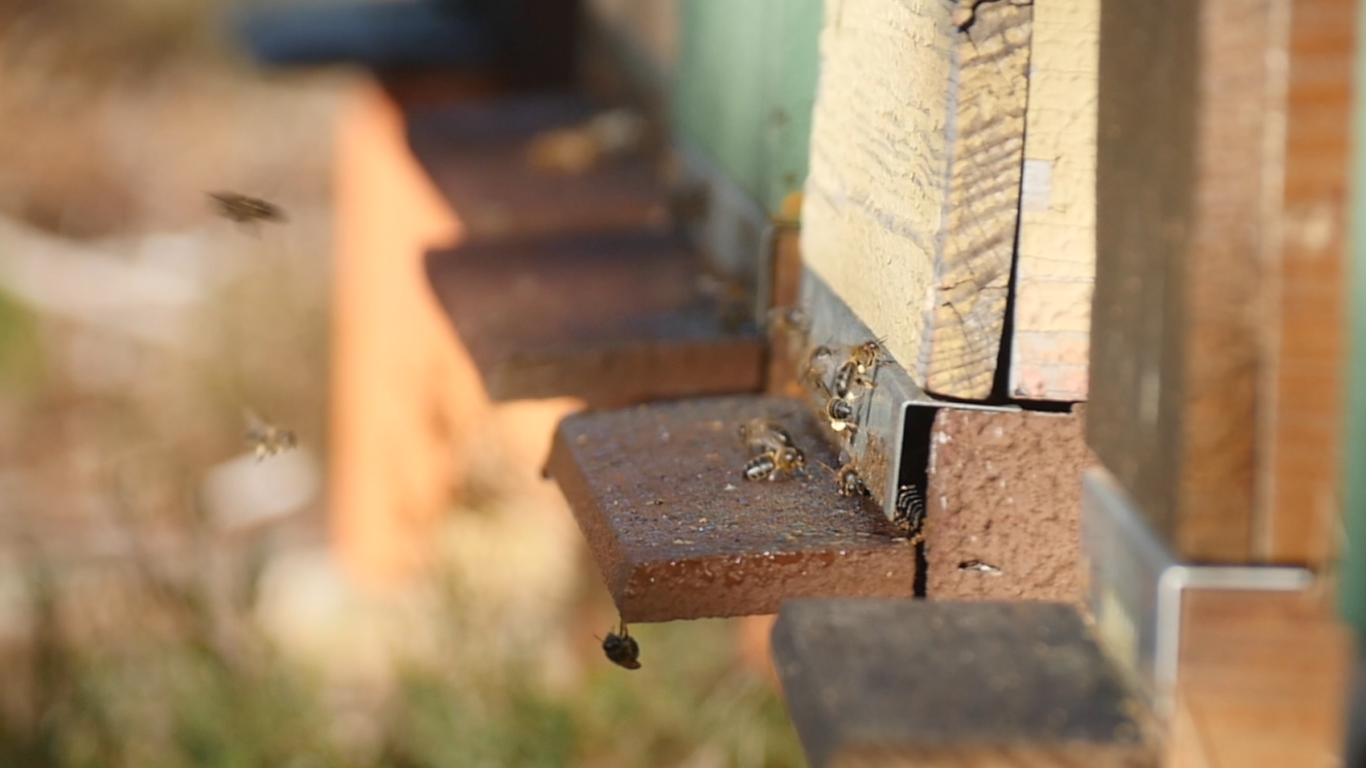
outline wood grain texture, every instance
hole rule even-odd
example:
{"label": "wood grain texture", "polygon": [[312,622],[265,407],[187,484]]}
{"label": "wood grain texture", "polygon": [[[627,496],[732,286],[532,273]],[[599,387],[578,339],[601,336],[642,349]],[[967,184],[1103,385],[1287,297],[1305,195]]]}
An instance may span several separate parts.
{"label": "wood grain texture", "polygon": [[1285,172],[1282,195],[1272,201],[1279,209],[1280,237],[1269,244],[1273,250],[1265,297],[1268,309],[1263,350],[1266,358],[1258,450],[1260,487],[1257,523],[1254,530],[1255,555],[1260,559],[1320,565],[1334,554],[1338,529],[1339,448],[1345,415],[1342,378],[1345,369],[1346,209],[1352,127],[1352,90],[1357,4],[1348,0],[1291,0],[1289,9],[1288,82],[1285,91]]}
{"label": "wood grain texture", "polygon": [[1019,212],[1032,6],[1000,1],[978,5],[972,23],[959,35],[957,45],[958,92],[955,107],[943,245],[936,266],[935,294],[927,323],[932,330],[920,358],[928,391],[959,398],[982,399],[991,393],[1003,332]]}
{"label": "wood grain texture", "polygon": [[1018,250],[1016,263],[1009,391],[1013,398],[1034,400],[1078,401],[1087,399],[1090,318],[1095,269],[1095,159],[1100,0],[1035,0],[1033,21]]}
{"label": "wood grain texture", "polygon": [[822,70],[813,120],[810,169],[803,212],[802,251],[807,262],[879,337],[917,382],[941,394],[978,399],[990,393],[999,352],[1017,219],[1030,9],[1007,0],[979,4],[973,22],[962,32],[952,22],[953,4],[928,0],[900,3],[840,0],[827,3],[821,42]]}
{"label": "wood grain texture", "polygon": [[1187,592],[1183,600],[1183,626],[1176,708],[1170,723],[1164,765],[1170,768],[1269,768],[1340,765],[1347,689],[1353,659],[1351,635],[1329,612],[1322,595],[1197,590]]}
{"label": "wood grain texture", "polygon": [[1087,440],[1181,557],[1209,561],[1244,561],[1250,557],[1255,455],[1255,422],[1261,319],[1259,306],[1267,193],[1279,181],[1281,152],[1267,136],[1277,128],[1267,100],[1275,91],[1274,56],[1268,55],[1282,22],[1266,0],[1109,0],[1102,5],[1097,182],[1097,263],[1091,339],[1091,385]]}

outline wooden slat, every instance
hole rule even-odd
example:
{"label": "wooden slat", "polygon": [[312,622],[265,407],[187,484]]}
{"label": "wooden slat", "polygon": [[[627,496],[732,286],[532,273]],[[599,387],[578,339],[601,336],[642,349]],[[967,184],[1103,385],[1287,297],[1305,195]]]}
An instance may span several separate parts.
{"label": "wooden slat", "polygon": [[[562,488],[623,619],[629,623],[775,613],[783,600],[795,597],[908,597],[913,596],[917,565],[913,546],[870,499],[839,496],[832,467],[838,466],[837,450],[825,440],[822,426],[800,401],[782,398],[740,396],[684,400],[626,409],[582,413],[565,418],[557,431],[546,470]],[[747,481],[741,476],[749,456],[736,430],[754,418],[770,419],[785,428],[806,457],[806,472],[773,480]]]}
{"label": "wooden slat", "polygon": [[1100,0],[1035,0],[1018,251],[1015,279],[1009,392],[1018,399],[1076,401],[1087,398],[1090,318],[1095,266],[1095,149]]}
{"label": "wooden slat", "polygon": [[1329,614],[1324,595],[1190,590],[1183,599],[1181,666],[1164,764],[1169,768],[1270,768],[1338,765],[1344,744],[1344,711],[1353,658],[1351,637],[1345,627]]}
{"label": "wooden slat", "polygon": [[773,650],[786,701],[811,766],[901,766],[923,768],[1152,768],[1158,761],[1144,710],[1092,637],[1077,607],[1053,603],[927,603],[922,601],[806,600],[784,603],[773,633]]}
{"label": "wooden slat", "polygon": [[1274,77],[1269,48],[1282,30],[1271,4],[1256,0],[1108,0],[1102,5],[1097,186],[1097,267],[1093,317],[1088,441],[1181,557],[1212,561],[1245,561],[1251,553],[1257,371],[1262,319],[1257,308],[1268,217],[1264,199],[1279,179],[1280,153],[1267,137],[1276,124],[1267,108]]}
{"label": "wooden slat", "polygon": [[1019,213],[1032,7],[1003,1],[978,5],[972,24],[957,38],[957,95],[954,118],[944,244],[936,263],[936,277],[928,343],[921,355],[926,390],[961,398],[986,398],[992,391],[1003,332]]}
{"label": "wooden slat", "polygon": [[870,0],[828,2],[821,39],[822,77],[813,120],[811,164],[803,213],[802,248],[807,263],[879,335],[916,381],[943,395],[980,399],[990,393],[997,363],[1017,214],[1030,8],[1004,1],[978,5],[975,20],[962,32],[951,21],[951,5],[886,3]]}
{"label": "wooden slat", "polygon": [[1282,229],[1277,274],[1271,275],[1267,285],[1266,378],[1259,445],[1259,476],[1263,481],[1254,545],[1256,557],[1273,561],[1319,564],[1334,555],[1338,530],[1339,449],[1345,406],[1341,390],[1346,346],[1345,295],[1346,208],[1352,128],[1352,82],[1357,4],[1349,0],[1295,0],[1291,5],[1288,43],[1289,79],[1286,97],[1285,168]]}

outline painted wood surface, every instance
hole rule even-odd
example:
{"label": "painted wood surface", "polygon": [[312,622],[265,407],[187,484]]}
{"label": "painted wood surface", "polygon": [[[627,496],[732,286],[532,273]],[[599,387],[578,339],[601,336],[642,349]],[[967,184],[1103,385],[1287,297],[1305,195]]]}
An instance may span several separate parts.
{"label": "painted wood surface", "polygon": [[1018,250],[1016,262],[1009,390],[1012,397],[1033,400],[1078,401],[1087,399],[1091,304],[1095,270],[1095,149],[1100,0],[1035,0]]}
{"label": "painted wood surface", "polygon": [[803,215],[803,252],[809,266],[876,332],[916,381],[937,394],[973,399],[986,398],[993,389],[1004,319],[1018,209],[1031,7],[1004,1],[978,5],[971,23],[961,30],[953,22],[953,6],[936,2],[881,3],[871,0],[828,2],[821,38],[821,81],[813,120],[811,166]]}

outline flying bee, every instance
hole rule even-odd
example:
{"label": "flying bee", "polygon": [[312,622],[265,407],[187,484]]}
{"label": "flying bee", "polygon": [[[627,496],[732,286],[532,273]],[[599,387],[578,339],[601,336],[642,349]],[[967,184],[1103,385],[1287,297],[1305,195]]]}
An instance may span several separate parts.
{"label": "flying bee", "polygon": [[738,427],[738,434],[745,443],[747,450],[752,454],[765,453],[794,445],[791,436],[783,427],[769,420],[760,418],[753,418]]}
{"label": "flying bee", "polygon": [[627,627],[623,621],[620,626],[620,635],[609,631],[602,641],[602,648],[606,657],[615,664],[624,668],[632,670],[641,668],[639,660],[640,649],[636,640],[630,636]]}
{"label": "flying bee", "polygon": [[830,362],[834,353],[829,347],[821,345],[812,349],[802,367],[800,378],[802,383],[827,397],[831,394],[826,379],[830,370]]}
{"label": "flying bee", "polygon": [[897,495],[893,522],[905,531],[912,544],[920,544],[924,539],[925,507],[924,502],[920,489],[912,484],[900,486]]}
{"label": "flying bee", "polygon": [[253,222],[271,222],[282,223],[287,220],[281,208],[274,204],[263,199],[251,197],[232,192],[215,192],[208,193],[218,214],[238,224]]}
{"label": "flying bee", "polygon": [[755,457],[746,464],[743,470],[743,477],[747,480],[767,480],[772,481],[782,474],[794,474],[802,470],[805,465],[805,456],[801,450],[790,446],[779,449],[771,450]]}
{"label": "flying bee", "polygon": [[837,397],[832,397],[826,402],[825,413],[830,422],[830,428],[837,432],[843,432],[848,431],[851,436],[857,429],[854,419],[855,414],[853,405],[848,400]]}
{"label": "flying bee", "polygon": [[838,492],[840,496],[847,497],[870,496],[870,492],[862,480],[853,464],[849,463],[840,468],[836,475]]}
{"label": "flying bee", "polygon": [[968,570],[995,575],[1000,575],[1001,569],[976,559],[970,559],[959,563],[958,570]]}
{"label": "flying bee", "polygon": [[287,450],[293,450],[297,445],[297,440],[294,432],[265,422],[254,412],[249,409],[243,409],[248,426],[244,439],[251,446],[257,462]]}

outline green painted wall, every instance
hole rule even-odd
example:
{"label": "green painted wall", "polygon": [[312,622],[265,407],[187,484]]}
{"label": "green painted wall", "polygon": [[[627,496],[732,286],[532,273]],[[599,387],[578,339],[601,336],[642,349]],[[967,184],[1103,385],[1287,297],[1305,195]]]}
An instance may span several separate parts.
{"label": "green painted wall", "polygon": [[[1344,498],[1348,543],[1342,565],[1340,603],[1344,618],[1366,637],[1366,193],[1366,136],[1366,58],[1359,47],[1354,97],[1356,109],[1351,201],[1350,245],[1348,254],[1349,294],[1349,340],[1351,355],[1347,384],[1348,409],[1347,440],[1343,464]],[[1358,13],[1357,39],[1366,41],[1366,13]]]}
{"label": "green painted wall", "polygon": [[675,99],[675,130],[704,150],[739,187],[772,213],[786,194],[800,188],[806,176],[810,123],[818,69],[817,41],[822,19],[822,0],[681,0],[679,74]]}

